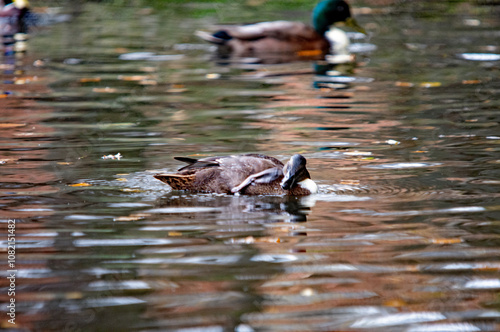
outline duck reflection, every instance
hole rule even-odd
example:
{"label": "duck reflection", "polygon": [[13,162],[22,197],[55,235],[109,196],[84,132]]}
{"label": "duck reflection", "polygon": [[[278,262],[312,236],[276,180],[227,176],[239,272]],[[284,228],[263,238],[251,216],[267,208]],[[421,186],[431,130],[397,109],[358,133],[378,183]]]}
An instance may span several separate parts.
{"label": "duck reflection", "polygon": [[248,223],[299,222],[307,222],[307,214],[310,214],[315,201],[313,196],[302,197],[292,196],[238,196],[203,194],[191,194],[179,195],[179,192],[173,191],[162,197],[157,200],[154,209],[155,213],[170,212],[179,212],[186,216],[190,215],[194,218],[213,217],[215,213],[217,220],[226,220],[231,223],[234,220],[243,220]]}

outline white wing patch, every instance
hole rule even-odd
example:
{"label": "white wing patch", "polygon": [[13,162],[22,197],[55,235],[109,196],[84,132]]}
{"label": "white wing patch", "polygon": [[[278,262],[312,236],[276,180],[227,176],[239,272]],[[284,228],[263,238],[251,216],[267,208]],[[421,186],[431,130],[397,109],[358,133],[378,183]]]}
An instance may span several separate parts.
{"label": "white wing patch", "polygon": [[316,194],[318,191],[318,187],[316,183],[312,180],[310,179],[306,179],[304,180],[299,182],[298,184],[301,188],[309,190],[311,193],[312,194]]}

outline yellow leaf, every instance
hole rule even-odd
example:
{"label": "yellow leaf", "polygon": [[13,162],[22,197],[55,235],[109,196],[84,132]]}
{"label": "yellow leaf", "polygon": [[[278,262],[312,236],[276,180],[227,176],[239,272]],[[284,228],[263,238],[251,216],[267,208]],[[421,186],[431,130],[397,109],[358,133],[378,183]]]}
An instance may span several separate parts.
{"label": "yellow leaf", "polygon": [[438,87],[442,85],[440,82],[422,82],[421,84],[420,82],[420,87],[430,88],[433,87]]}
{"label": "yellow leaf", "polygon": [[137,193],[143,192],[143,190],[137,189],[125,188],[120,191],[126,192]]}
{"label": "yellow leaf", "polygon": [[431,239],[432,243],[437,244],[453,244],[462,243],[462,241],[461,239],[453,238],[455,239],[440,238],[438,239]]}
{"label": "yellow leaf", "polygon": [[83,182],[83,183],[70,184],[69,186],[74,187],[84,187],[91,186],[91,184]]}

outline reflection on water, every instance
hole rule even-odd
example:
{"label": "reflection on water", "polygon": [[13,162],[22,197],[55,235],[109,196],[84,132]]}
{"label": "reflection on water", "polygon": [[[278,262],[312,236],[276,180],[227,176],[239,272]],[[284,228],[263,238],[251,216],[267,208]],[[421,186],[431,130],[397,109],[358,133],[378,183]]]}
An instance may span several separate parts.
{"label": "reflection on water", "polygon": [[[292,7],[271,13],[263,6],[232,4],[226,6],[198,3],[138,8],[100,2],[83,4],[72,21],[37,30],[29,41],[27,54],[6,55],[1,58],[1,91],[0,203],[3,223],[16,219],[16,328],[27,330],[232,330],[333,331],[495,331],[500,329],[498,209],[499,164],[498,65],[496,39],[498,19],[490,2],[398,2],[381,6],[352,2],[359,20],[371,33],[369,40],[360,40],[356,64],[317,70],[311,62],[271,65],[240,63],[218,64],[211,61],[212,51],[191,33],[217,20],[241,22],[287,14],[307,21],[310,9]],[[174,171],[179,166],[172,156],[203,155],[262,152],[285,160],[295,153],[302,153],[321,192],[313,197],[231,196],[175,192],[151,176],[159,171]],[[2,278],[0,297],[3,308],[9,300],[7,278]],[[7,256],[3,256],[1,276],[7,277]],[[1,328],[13,328],[3,315]],[[1,245],[6,248],[6,231]]]}

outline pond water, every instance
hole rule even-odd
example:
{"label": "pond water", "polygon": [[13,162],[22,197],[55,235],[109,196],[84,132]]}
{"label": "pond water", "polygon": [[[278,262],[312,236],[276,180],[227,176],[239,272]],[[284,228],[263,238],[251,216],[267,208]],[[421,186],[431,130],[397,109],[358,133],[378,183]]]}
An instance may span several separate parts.
{"label": "pond water", "polygon": [[[369,38],[352,34],[357,65],[339,66],[329,76],[315,74],[313,61],[263,65],[245,61],[215,60],[212,47],[199,41],[192,33],[216,23],[246,22],[285,18],[307,21],[311,4],[297,1],[288,4],[257,1],[218,3],[203,2],[144,4],[140,1],[84,2],[61,10],[74,16],[68,21],[33,29],[26,53],[1,57],[0,207],[2,215],[1,328],[31,331],[380,331],[500,331],[500,148],[499,9],[496,1],[350,1],[357,19],[369,32]],[[181,166],[173,156],[205,156],[256,152],[272,155],[284,161],[296,152],[306,156],[310,173],[321,189],[312,197],[234,196],[175,192],[151,176],[158,171],[174,171]],[[7,232],[9,220],[15,220],[15,296],[8,295]],[[15,297],[16,326],[8,322],[6,304]]]}

